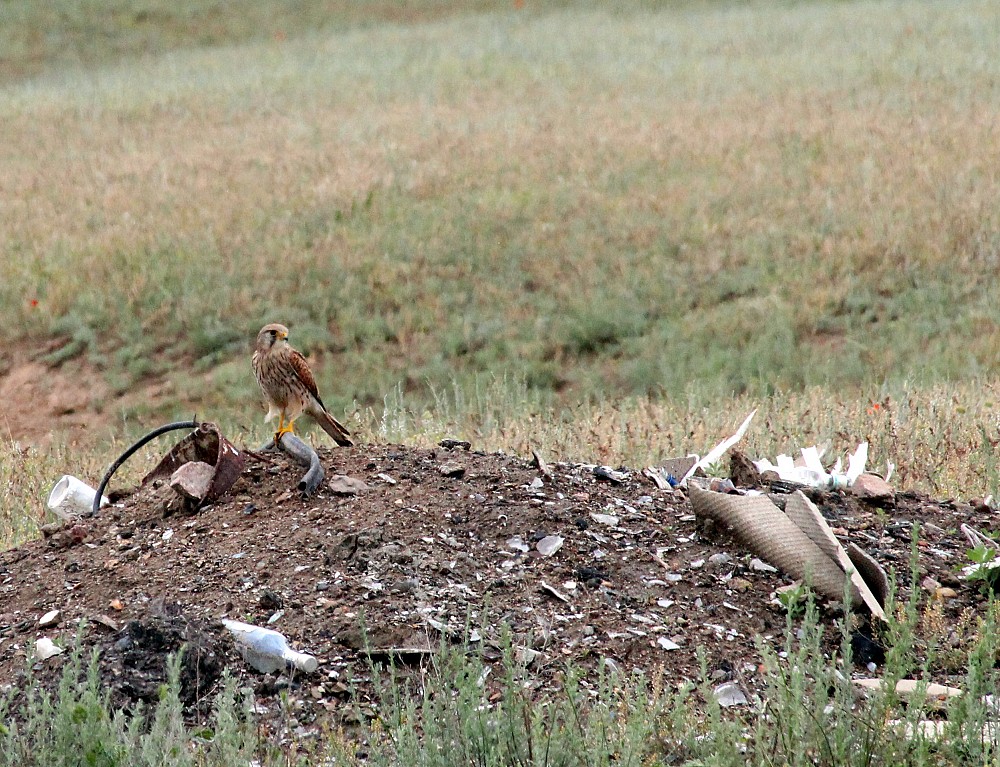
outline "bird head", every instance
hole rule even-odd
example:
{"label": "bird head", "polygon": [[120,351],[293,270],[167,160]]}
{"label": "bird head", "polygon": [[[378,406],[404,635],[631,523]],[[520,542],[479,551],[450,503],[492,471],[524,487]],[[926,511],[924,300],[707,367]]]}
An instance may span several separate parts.
{"label": "bird head", "polygon": [[258,334],[256,344],[257,348],[264,351],[268,351],[277,343],[286,341],[289,332],[286,326],[276,323],[272,323],[263,327]]}

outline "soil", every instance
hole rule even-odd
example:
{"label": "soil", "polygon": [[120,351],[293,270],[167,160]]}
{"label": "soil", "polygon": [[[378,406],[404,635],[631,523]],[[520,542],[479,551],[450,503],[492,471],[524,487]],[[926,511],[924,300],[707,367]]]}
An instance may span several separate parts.
{"label": "soil", "polygon": [[[603,658],[626,672],[663,673],[673,683],[699,678],[698,649],[704,650],[712,679],[737,682],[750,696],[763,686],[757,642],[780,645],[786,615],[775,594],[793,579],[752,566],[754,556],[719,527],[694,517],[685,491],[662,489],[636,469],[596,473],[593,466],[555,461],[545,467],[519,457],[444,446],[432,450],[374,444],[319,452],[327,475],[318,492],[306,498],[296,489],[303,470],[283,454],[246,453],[247,466],[230,491],[209,507],[189,512],[165,483],[133,493],[97,514],[0,555],[0,686],[17,689],[24,685],[28,652],[40,636],[71,647],[79,630],[84,649],[97,648],[102,681],[119,707],[153,699],[166,674],[166,656],[187,644],[181,675],[184,701],[193,719],[207,712],[225,668],[255,689],[261,715],[279,717],[280,692],[291,696],[293,717],[284,724],[304,732],[332,719],[340,724],[373,709],[369,658],[420,669],[444,643],[468,643],[496,663],[506,630],[528,666],[539,696],[557,686],[568,662],[592,673]],[[918,581],[930,576],[943,586],[936,602],[943,626],[962,626],[962,614],[983,604],[978,589],[957,577],[968,547],[958,528],[976,515],[970,505],[899,492],[879,507],[848,492],[809,492],[840,539],[856,543],[899,576],[902,596],[910,592],[911,524],[919,522]],[[238,654],[220,620],[226,617],[283,631],[295,648],[318,657],[316,673],[257,673]],[[52,686],[70,657],[69,652],[35,664],[35,679]],[[41,628],[38,620],[52,609],[60,611],[57,625]],[[739,455],[734,462],[741,484],[753,480]],[[942,668],[936,681],[948,683],[951,671]],[[837,608],[828,607],[822,619],[832,621]]]}

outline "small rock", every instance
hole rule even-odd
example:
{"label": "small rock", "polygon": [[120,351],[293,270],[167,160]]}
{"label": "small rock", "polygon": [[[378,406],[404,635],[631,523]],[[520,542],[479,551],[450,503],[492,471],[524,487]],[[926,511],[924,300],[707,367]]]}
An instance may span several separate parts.
{"label": "small rock", "polygon": [[334,494],[346,496],[353,496],[368,490],[369,486],[362,480],[357,478],[339,474],[333,475],[328,483],[328,487]]}
{"label": "small rock", "polygon": [[260,594],[259,599],[259,604],[262,609],[273,611],[281,608],[283,604],[283,599],[279,594],[269,589],[263,589]]}
{"label": "small rock", "polygon": [[610,467],[606,466],[598,466],[593,469],[594,476],[599,479],[604,479],[616,483],[622,483],[629,479],[630,474],[626,472],[617,471]]}
{"label": "small rock", "polygon": [[733,483],[738,487],[758,487],[760,483],[760,474],[753,462],[745,454],[735,448],[731,453],[730,458],[730,477]]}
{"label": "small rock", "polygon": [[750,561],[749,565],[750,569],[756,572],[769,573],[777,573],[778,569],[764,562],[760,559],[755,557]]}
{"label": "small rock", "polygon": [[61,611],[57,609],[48,612],[41,617],[38,623],[39,628],[46,628],[57,625],[61,619]]}
{"label": "small rock", "polygon": [[657,644],[663,649],[669,651],[676,650],[680,649],[680,645],[670,639],[666,637],[661,637],[657,639]]}
{"label": "small rock", "polygon": [[438,470],[442,476],[452,478],[459,478],[463,477],[466,471],[465,467],[456,463],[445,463],[440,466]]}
{"label": "small rock", "polygon": [[747,704],[748,700],[745,694],[736,683],[730,682],[718,685],[713,692],[715,697],[720,706],[724,707],[728,707]]}
{"label": "small rock", "polygon": [[215,474],[215,467],[200,461],[192,461],[184,464],[174,471],[169,480],[170,487],[181,496],[193,500],[200,501],[207,495]]}
{"label": "small rock", "polygon": [[530,547],[522,540],[521,536],[514,536],[507,541],[507,547],[525,553],[529,551]]}
{"label": "small rock", "polygon": [[729,582],[728,586],[738,593],[743,593],[749,590],[752,586],[751,582],[745,578],[734,577]]}
{"label": "small rock", "polygon": [[419,581],[415,578],[408,578],[394,581],[389,588],[390,592],[395,594],[414,593],[419,587]]}
{"label": "small rock", "polygon": [[451,438],[444,438],[438,444],[439,446],[448,450],[453,450],[456,448],[461,448],[467,451],[471,449],[471,443],[466,440],[462,440]]}
{"label": "small rock", "polygon": [[709,484],[709,489],[714,492],[730,494],[738,493],[734,484],[729,478],[722,479],[718,478],[713,478]]}
{"label": "small rock", "polygon": [[556,552],[562,547],[565,539],[560,536],[552,535],[542,538],[536,545],[538,552],[544,556],[550,556]]}
{"label": "small rock", "polygon": [[589,515],[593,520],[601,524],[612,526],[617,526],[620,520],[618,516],[593,512]]}
{"label": "small rock", "polygon": [[732,556],[725,552],[721,552],[711,555],[708,559],[709,564],[714,567],[720,567],[731,562]]}
{"label": "small rock", "polygon": [[317,592],[321,592],[329,590],[330,585],[328,581],[322,580],[316,582],[315,587],[314,587]]}
{"label": "small rock", "polygon": [[851,486],[851,492],[860,499],[875,505],[891,505],[895,503],[895,491],[886,481],[877,475],[865,473],[860,475]]}
{"label": "small rock", "polygon": [[532,481],[528,486],[528,489],[533,490],[540,490],[544,488],[544,481],[539,477],[535,477]]}
{"label": "small rock", "polygon": [[92,616],[91,620],[96,623],[105,627],[116,633],[120,630],[120,626],[118,623],[108,616],[103,614],[99,614]]}
{"label": "small rock", "polygon": [[523,646],[519,646],[515,648],[515,657],[518,662],[526,666],[534,662],[542,653],[539,651]]}
{"label": "small rock", "polygon": [[921,585],[924,590],[932,594],[936,593],[941,587],[941,583],[935,579],[927,575],[921,582]]}
{"label": "small rock", "polygon": [[43,534],[43,537],[48,538],[61,531],[66,524],[63,520],[42,525],[39,527],[39,531]]}
{"label": "small rock", "polygon": [[384,473],[377,474],[377,478],[389,485],[396,485],[397,481],[389,475]]}

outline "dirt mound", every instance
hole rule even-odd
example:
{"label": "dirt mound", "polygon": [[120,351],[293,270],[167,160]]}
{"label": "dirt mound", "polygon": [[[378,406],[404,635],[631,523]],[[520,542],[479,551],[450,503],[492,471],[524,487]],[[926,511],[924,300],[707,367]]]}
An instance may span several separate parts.
{"label": "dirt mound", "polygon": [[[195,710],[211,699],[224,666],[254,685],[262,704],[277,708],[277,691],[290,689],[299,726],[329,715],[345,717],[367,701],[368,655],[419,665],[444,642],[471,641],[497,659],[504,626],[535,673],[539,690],[556,684],[567,661],[589,669],[605,657],[625,671],[663,672],[673,681],[698,678],[697,650],[704,647],[715,679],[737,681],[750,692],[760,685],[756,641],[779,643],[785,618],[773,592],[791,579],[750,565],[754,557],[718,528],[696,520],[684,493],[659,489],[638,471],[598,476],[590,465],[552,463],[547,474],[522,458],[457,449],[416,450],[394,444],[320,451],[328,477],[317,494],[304,499],[295,489],[302,470],[281,455],[248,455],[247,468],[223,501],[190,515],[174,511],[164,487],[127,498],[67,535],[55,535],[0,554],[0,683],[18,685],[24,676],[26,653],[41,635],[71,646],[79,621],[87,620],[83,645],[102,648],[101,672],[120,705],[149,698],[165,675],[165,657],[184,643],[191,648],[182,677],[185,700]],[[841,492],[813,496],[839,536],[851,538],[906,581],[913,522],[921,522],[920,571],[956,588],[959,596],[942,602],[946,625],[980,597],[955,577],[967,547],[954,531],[972,514],[968,506],[901,494],[889,513]],[[268,626],[282,631],[294,646],[321,659],[317,672],[306,675],[257,674],[237,655],[219,620],[223,617]],[[62,654],[37,665],[39,678],[55,678],[65,660]],[[61,611],[58,626],[40,629],[39,618],[51,610]],[[337,473],[363,482],[336,482]]]}

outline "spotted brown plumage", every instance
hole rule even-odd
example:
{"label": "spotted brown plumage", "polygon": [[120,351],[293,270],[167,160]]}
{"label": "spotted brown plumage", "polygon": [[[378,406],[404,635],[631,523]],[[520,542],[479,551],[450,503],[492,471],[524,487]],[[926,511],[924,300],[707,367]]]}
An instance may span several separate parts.
{"label": "spotted brown plumage", "polygon": [[279,416],[279,423],[275,438],[276,442],[283,433],[292,432],[295,420],[304,412],[312,416],[323,429],[341,446],[351,446],[350,432],[328,412],[319,396],[315,379],[304,357],[287,343],[288,328],[280,324],[274,323],[264,326],[257,336],[252,365],[256,378],[270,408],[264,422]]}

